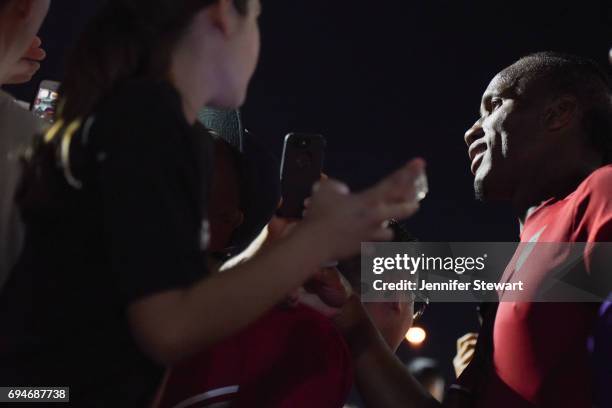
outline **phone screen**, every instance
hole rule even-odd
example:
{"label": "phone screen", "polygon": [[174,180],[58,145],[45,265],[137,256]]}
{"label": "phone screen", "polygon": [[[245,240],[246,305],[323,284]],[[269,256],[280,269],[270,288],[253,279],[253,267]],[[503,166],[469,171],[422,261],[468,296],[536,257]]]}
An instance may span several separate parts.
{"label": "phone screen", "polygon": [[54,123],[59,96],[57,91],[59,87],[59,83],[51,81],[43,81],[39,89],[35,100],[32,106],[32,112],[37,116],[50,123]]}

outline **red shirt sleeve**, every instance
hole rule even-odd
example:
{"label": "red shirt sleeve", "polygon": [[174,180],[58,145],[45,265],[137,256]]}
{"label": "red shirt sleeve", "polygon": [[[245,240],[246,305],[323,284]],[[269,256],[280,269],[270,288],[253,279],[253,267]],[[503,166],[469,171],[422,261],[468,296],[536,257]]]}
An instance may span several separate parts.
{"label": "red shirt sleeve", "polygon": [[612,164],[602,168],[593,173],[585,183],[583,188],[576,192],[578,195],[576,208],[574,218],[574,242],[612,242]]}
{"label": "red shirt sleeve", "polygon": [[584,253],[584,259],[586,270],[594,280],[593,288],[601,296],[605,298],[612,290],[612,241],[612,165],[608,165],[596,171],[584,184],[584,188],[580,190],[575,213],[574,222],[575,227],[574,238],[576,242],[587,242]]}

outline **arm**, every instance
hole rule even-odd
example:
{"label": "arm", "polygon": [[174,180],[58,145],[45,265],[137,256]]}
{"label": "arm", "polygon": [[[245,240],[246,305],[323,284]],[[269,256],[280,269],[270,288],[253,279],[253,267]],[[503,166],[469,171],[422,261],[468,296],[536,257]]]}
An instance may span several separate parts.
{"label": "arm", "polygon": [[[397,201],[406,179],[396,173],[365,194],[352,195],[345,191],[345,187],[335,182],[326,181],[313,196],[313,204],[309,216],[286,237],[269,245],[251,259],[227,271],[198,282],[187,289],[170,291],[147,297],[129,306],[129,318],[133,333],[144,351],[157,361],[167,364],[181,359],[228,336],[252,322],[320,269],[321,265],[333,259],[341,259],[358,252],[361,241],[390,238],[389,231],[381,227],[383,220],[393,213],[395,217],[406,217],[416,211],[415,205]],[[414,171],[410,166],[399,171],[410,173]],[[385,195],[390,202],[383,206]]]}
{"label": "arm", "polygon": [[357,297],[353,296],[336,319],[336,323],[345,336],[353,357],[356,383],[367,407],[386,408],[433,408],[441,406],[408,372],[401,362],[395,357],[371,322]]}
{"label": "arm", "polygon": [[[107,154],[100,171],[105,228],[110,252],[112,273],[116,275],[120,299],[126,306],[128,322],[136,341],[149,357],[164,364],[173,363],[234,333],[253,321],[316,272],[323,263],[358,254],[361,241],[388,240],[393,234],[381,225],[387,218],[406,218],[418,210],[414,181],[423,171],[424,163],[417,159],[363,193],[351,194],[346,186],[334,181],[322,181],[313,195],[309,215],[287,236],[271,244],[249,260],[224,273],[202,278],[206,268],[200,245],[200,215],[194,212],[194,195],[201,181],[182,164],[189,161],[184,152],[191,147],[176,135],[175,124],[170,120],[162,120],[143,130],[143,125],[151,116],[168,117],[162,106],[152,103],[138,108],[132,115],[123,115],[123,105],[113,105],[114,114],[125,119],[102,122],[98,129],[105,142]],[[139,97],[138,101],[154,99]],[[135,110],[130,102],[126,108]]]}
{"label": "arm", "polygon": [[133,333],[144,351],[161,363],[170,364],[185,356],[207,347],[246,326],[283,298],[289,291],[296,288],[317,269],[325,257],[323,250],[317,250],[316,243],[312,241],[313,231],[307,228],[300,228],[284,240],[275,243],[266,250],[259,253],[252,259],[224,272],[200,281],[187,289],[169,291],[147,297],[130,305],[128,314]]}

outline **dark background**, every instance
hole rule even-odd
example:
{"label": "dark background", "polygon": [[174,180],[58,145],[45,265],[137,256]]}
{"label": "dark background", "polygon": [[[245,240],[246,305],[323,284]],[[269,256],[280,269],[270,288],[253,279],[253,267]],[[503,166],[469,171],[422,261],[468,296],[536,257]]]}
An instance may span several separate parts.
{"label": "dark background", "polygon": [[[510,209],[502,204],[480,204],[473,200],[472,181],[463,133],[477,118],[480,96],[494,74],[521,56],[535,51],[552,50],[580,54],[607,65],[608,50],[612,45],[612,1],[512,1],[498,2],[438,0],[416,1],[396,0],[360,1],[326,0],[264,0],[264,13],[261,19],[263,45],[260,64],[252,83],[248,100],[243,110],[246,126],[265,141],[279,156],[284,135],[290,131],[311,131],[323,133],[329,141],[325,167],[328,174],[346,181],[356,190],[365,187],[414,156],[427,159],[431,192],[418,215],[407,224],[422,241],[515,241],[518,235],[518,226]],[[40,79],[62,79],[64,58],[81,29],[100,1],[56,0],[40,33],[49,56],[32,84],[7,88],[20,99],[32,101]],[[432,356],[440,360],[449,379],[456,338],[477,326],[475,307],[469,304],[436,304],[430,306],[420,324],[428,330],[428,337],[421,349],[408,350],[407,354]]]}

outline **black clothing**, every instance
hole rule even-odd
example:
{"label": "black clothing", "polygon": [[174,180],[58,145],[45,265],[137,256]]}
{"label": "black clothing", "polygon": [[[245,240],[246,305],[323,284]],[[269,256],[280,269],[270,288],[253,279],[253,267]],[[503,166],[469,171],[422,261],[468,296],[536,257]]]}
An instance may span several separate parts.
{"label": "black clothing", "polygon": [[[82,176],[83,186],[80,190],[69,185],[62,169],[47,167],[44,185],[50,185],[47,200],[23,200],[22,212],[26,223],[26,239],[24,251],[0,298],[0,383],[4,386],[70,386],[71,406],[102,407],[143,407],[148,405],[162,377],[163,370],[140,351],[131,336],[126,316],[127,307],[134,301],[159,292],[190,285],[205,276],[208,227],[206,215],[211,173],[212,139],[201,125],[189,126],[184,116],[179,95],[169,84],[140,81],[127,83],[101,104],[92,117],[91,128],[85,133],[82,125],[70,145],[84,157],[75,157],[71,147],[70,162],[86,170],[73,172]],[[34,185],[36,172],[29,172],[22,184],[21,195]]]}

